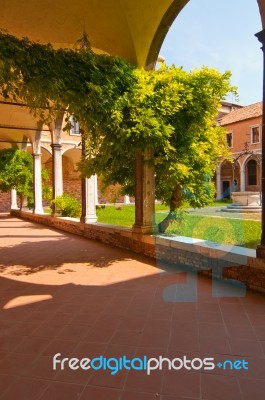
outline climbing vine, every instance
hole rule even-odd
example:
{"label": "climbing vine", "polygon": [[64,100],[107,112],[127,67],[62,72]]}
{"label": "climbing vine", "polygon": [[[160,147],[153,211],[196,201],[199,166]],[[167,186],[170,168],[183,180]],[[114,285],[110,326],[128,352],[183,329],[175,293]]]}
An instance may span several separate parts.
{"label": "climbing vine", "polygon": [[81,125],[86,142],[86,156],[80,164],[80,169],[84,175],[89,176],[95,173],[103,175],[105,184],[122,184],[127,194],[133,193],[134,183],[134,154],[143,152],[147,146],[154,156],[149,162],[154,163],[156,175],[156,197],[170,205],[171,212],[180,206],[183,200],[187,197],[193,206],[201,206],[208,203],[214,192],[211,180],[218,158],[227,153],[224,130],[213,123],[221,101],[231,91],[235,93],[235,89],[230,84],[230,72],[221,73],[217,70],[205,67],[189,72],[177,67],[163,67],[155,71],[147,71],[135,68],[123,59],[106,55],[95,54],[91,48],[86,32],[73,49],[55,49],[49,44],[45,45],[31,41],[26,38],[19,39],[4,32],[0,32],[0,93],[6,99],[13,101],[21,101],[27,104],[35,116],[46,122],[54,119],[59,110],[67,110]]}
{"label": "climbing vine", "polygon": [[59,110],[66,110],[78,120],[84,129],[96,131],[98,127],[109,123],[114,101],[131,87],[133,77],[133,67],[123,59],[102,54],[96,54],[92,51],[86,32],[73,49],[60,49],[56,50],[49,44],[42,44],[31,41],[27,38],[19,39],[0,30],[0,92],[4,99],[16,102],[20,101],[28,105],[35,116],[46,122],[54,119]]}

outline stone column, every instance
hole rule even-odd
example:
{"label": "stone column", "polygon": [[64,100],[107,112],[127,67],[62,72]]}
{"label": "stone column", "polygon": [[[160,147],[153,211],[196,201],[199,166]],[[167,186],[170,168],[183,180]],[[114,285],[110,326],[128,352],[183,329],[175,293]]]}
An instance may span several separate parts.
{"label": "stone column", "polygon": [[16,189],[11,189],[11,209],[16,209],[18,208],[17,201],[17,193]]}
{"label": "stone column", "polygon": [[262,44],[263,56],[263,106],[262,129],[262,155],[263,153],[261,168],[262,176],[261,180],[262,202],[261,201],[262,209],[262,225],[261,244],[257,248],[257,256],[260,257],[265,258],[265,29],[255,35]]}
{"label": "stone column", "polygon": [[135,165],[135,223],[133,226],[133,232],[141,234],[151,234],[157,232],[157,227],[155,224],[155,178],[154,167],[148,163],[148,160],[152,160],[152,153],[150,150],[146,150],[144,155],[140,154],[136,154]]}
{"label": "stone column", "polygon": [[221,185],[221,167],[219,164],[216,170],[216,199],[219,200],[220,200],[222,196]]}
{"label": "stone column", "polygon": [[34,183],[33,181],[34,191],[34,207],[33,212],[36,213],[43,213],[42,198],[42,186],[41,165],[41,154],[33,154],[33,175]]}
{"label": "stone column", "polygon": [[243,192],[245,191],[245,164],[243,164],[240,168],[240,191]]}
{"label": "stone column", "polygon": [[28,205],[28,200],[27,196],[22,196],[21,199],[21,207],[20,209],[24,211],[28,210],[28,206],[27,203]]}
{"label": "stone column", "polygon": [[53,144],[51,145],[52,149],[52,161],[53,181],[53,198],[62,195],[63,191],[63,181],[62,160],[62,151],[61,153],[62,145],[60,144]]}
{"label": "stone column", "polygon": [[127,195],[125,195],[124,198],[124,204],[130,204],[130,197]]}
{"label": "stone column", "polygon": [[[62,195],[63,191],[63,181],[62,160],[62,145],[60,144],[54,143],[51,145],[52,149],[52,162],[53,192],[53,199],[54,199],[58,196]],[[55,205],[53,205],[52,216],[56,216],[57,212]]]}
{"label": "stone column", "polygon": [[98,205],[99,204],[98,199],[98,184],[97,175],[95,175],[94,186],[95,200],[94,198],[95,204],[96,205]]}
{"label": "stone column", "polygon": [[[81,182],[82,196],[82,211],[80,221],[84,223],[93,223],[97,222],[96,209],[96,195],[95,190],[97,187],[97,177],[98,176],[94,175],[89,178],[83,177]],[[82,157],[84,158],[86,155],[86,144],[84,136],[82,139]]]}
{"label": "stone column", "polygon": [[93,223],[97,222],[96,208],[95,199],[95,184],[96,176],[94,175],[89,178],[82,178],[82,214],[80,220],[81,222],[88,223]]}

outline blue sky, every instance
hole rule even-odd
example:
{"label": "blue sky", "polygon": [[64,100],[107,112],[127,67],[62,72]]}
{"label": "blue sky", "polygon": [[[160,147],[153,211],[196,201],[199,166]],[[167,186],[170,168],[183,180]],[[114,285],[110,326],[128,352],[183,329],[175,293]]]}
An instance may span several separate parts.
{"label": "blue sky", "polygon": [[[176,19],[169,31],[161,49],[160,54],[165,57],[167,65],[183,66],[186,71],[204,65],[216,68],[222,72],[229,69],[232,73],[232,84],[238,86],[239,104],[246,105],[261,101],[262,97],[263,58],[261,49],[261,44],[254,35],[262,29],[261,20],[256,0],[190,0]],[[233,102],[237,100],[231,95],[228,100]]]}

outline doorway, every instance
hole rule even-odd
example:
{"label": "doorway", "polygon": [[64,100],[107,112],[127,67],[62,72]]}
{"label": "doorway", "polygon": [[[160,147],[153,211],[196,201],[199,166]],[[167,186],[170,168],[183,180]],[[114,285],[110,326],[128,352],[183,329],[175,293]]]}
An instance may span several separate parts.
{"label": "doorway", "polygon": [[225,198],[230,199],[230,195],[231,189],[230,181],[223,181],[222,184],[222,197]]}

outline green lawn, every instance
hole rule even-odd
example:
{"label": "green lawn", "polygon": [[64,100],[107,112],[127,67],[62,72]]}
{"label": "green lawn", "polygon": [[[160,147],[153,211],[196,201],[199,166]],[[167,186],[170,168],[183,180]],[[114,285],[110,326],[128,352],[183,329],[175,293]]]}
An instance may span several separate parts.
{"label": "green lawn", "polygon": [[[213,241],[221,243],[243,246],[250,248],[256,248],[260,240],[261,230],[261,225],[259,221],[254,221],[235,219],[190,215],[185,212],[183,221],[179,224],[172,223],[167,230],[165,235],[178,235]],[[132,226],[134,222],[134,205],[122,205],[121,209],[117,209],[113,206],[107,206],[103,209],[97,209],[98,222],[107,223],[115,225],[128,226]],[[162,205],[156,205],[156,222],[160,222],[166,215],[165,211],[169,208]]]}

